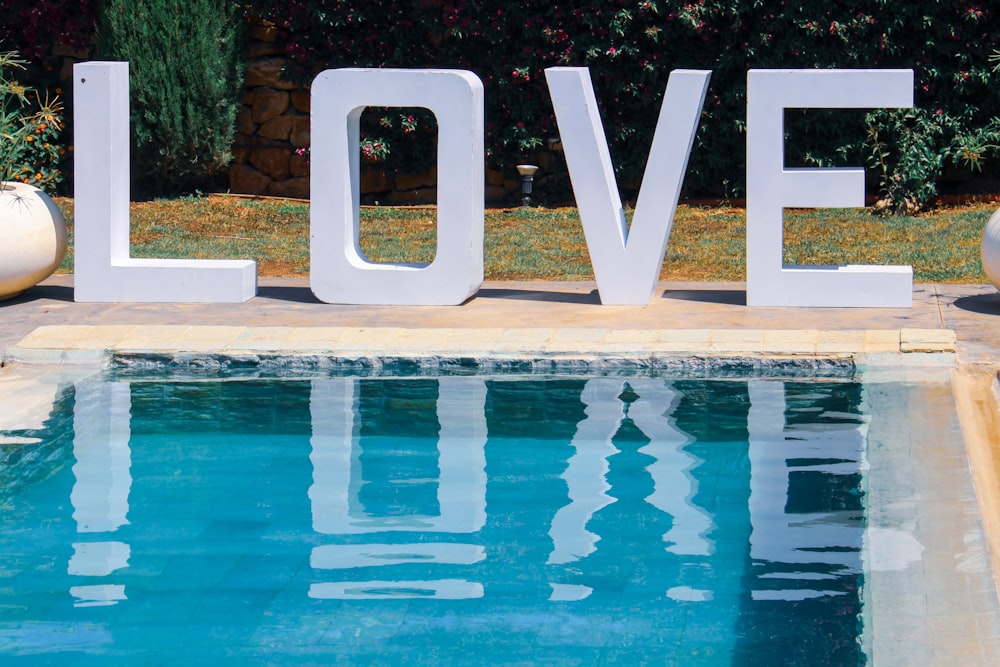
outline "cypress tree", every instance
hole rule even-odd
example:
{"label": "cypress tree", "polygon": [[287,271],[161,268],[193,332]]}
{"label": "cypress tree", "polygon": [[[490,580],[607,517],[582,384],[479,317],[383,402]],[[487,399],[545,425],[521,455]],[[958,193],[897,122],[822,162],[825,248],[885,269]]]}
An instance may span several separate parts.
{"label": "cypress tree", "polygon": [[130,69],[132,134],[134,143],[132,157],[134,187],[146,194],[172,194],[212,186],[228,166],[243,75],[243,25],[235,3],[225,0],[105,0],[98,49],[104,58],[129,61]]}

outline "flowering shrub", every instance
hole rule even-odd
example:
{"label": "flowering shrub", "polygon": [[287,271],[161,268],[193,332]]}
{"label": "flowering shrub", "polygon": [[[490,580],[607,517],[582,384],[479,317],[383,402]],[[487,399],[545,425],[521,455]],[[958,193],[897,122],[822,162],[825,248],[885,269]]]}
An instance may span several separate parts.
{"label": "flowering shrub", "polygon": [[[446,67],[472,69],[486,86],[488,159],[493,167],[509,168],[528,159],[558,133],[542,72],[547,66],[589,66],[613,157],[623,183],[633,184],[643,169],[669,70],[679,67],[714,70],[686,181],[688,194],[738,195],[744,181],[746,72],[748,68],[914,68],[918,113],[939,109],[948,120],[937,134],[905,144],[897,143],[899,124],[884,113],[808,111],[788,114],[788,163],[802,165],[871,164],[883,179],[883,195],[899,170],[913,167],[912,151],[931,151],[943,159],[927,161],[920,200],[932,193],[934,179],[956,154],[955,142],[976,135],[1000,114],[1000,99],[988,58],[1000,45],[1000,8],[973,2],[914,3],[907,0],[860,0],[846,5],[818,0],[761,2],[757,0],[526,0],[520,4],[492,0],[436,1],[292,0],[282,4],[251,0],[252,11],[284,27],[295,74],[305,81],[324,68],[345,66]],[[415,157],[395,149],[406,137],[400,126],[380,127],[377,121],[365,125],[366,136],[393,147],[386,164],[412,170]],[[983,169],[994,169],[995,149],[990,148],[976,160]]]}
{"label": "flowering shrub", "polygon": [[88,45],[94,34],[94,26],[102,0],[4,0],[4,10],[0,14],[0,44],[5,48],[18,51],[34,61],[39,62],[50,56],[54,45],[58,43],[78,49]]}
{"label": "flowering shrub", "polygon": [[19,60],[15,52],[0,53],[0,181],[21,181],[52,192],[62,179],[62,174],[58,167],[61,157],[66,151],[59,145],[59,135],[62,128],[61,114],[62,108],[58,100],[42,99],[12,76],[15,71],[24,69],[24,62]]}
{"label": "flowering shrub", "polygon": [[[21,77],[23,81],[29,81],[41,100],[63,97],[60,79],[62,58],[53,55],[55,45],[84,52],[93,40],[96,17],[102,0],[4,0],[4,9],[0,13],[0,50],[20,52],[29,60]],[[63,168],[70,167],[71,148],[61,141],[61,128],[68,115],[62,104],[48,107],[56,121],[37,125],[32,130],[34,140],[23,145],[24,159],[19,166],[17,180],[25,180],[52,193],[64,179]]]}

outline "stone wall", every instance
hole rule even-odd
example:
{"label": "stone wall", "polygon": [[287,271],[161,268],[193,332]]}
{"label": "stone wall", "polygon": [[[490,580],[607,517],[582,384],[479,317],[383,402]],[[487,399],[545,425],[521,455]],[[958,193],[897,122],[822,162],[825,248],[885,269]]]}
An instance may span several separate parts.
{"label": "stone wall", "polygon": [[303,149],[309,145],[309,91],[281,77],[285,61],[278,43],[279,34],[276,26],[258,23],[249,29],[248,59],[242,104],[237,117],[237,132],[233,148],[233,161],[229,171],[230,189],[233,193],[309,198],[309,173],[308,158]]}
{"label": "stone wall", "polygon": [[[231,193],[300,198],[309,198],[309,161],[308,157],[310,96],[309,89],[284,79],[281,74],[286,58],[280,46],[281,36],[278,27],[266,22],[256,22],[249,28],[246,79],[233,150],[233,161],[229,169],[229,184]],[[436,170],[410,174],[390,174],[375,165],[362,165],[361,200],[366,204],[403,205],[434,204],[437,198]],[[497,170],[486,169],[486,202],[496,205],[517,203],[520,197],[520,182],[516,173],[506,174]],[[554,152],[546,151],[535,157],[542,168],[536,178],[536,187],[543,187],[551,167],[558,170],[563,157]]]}

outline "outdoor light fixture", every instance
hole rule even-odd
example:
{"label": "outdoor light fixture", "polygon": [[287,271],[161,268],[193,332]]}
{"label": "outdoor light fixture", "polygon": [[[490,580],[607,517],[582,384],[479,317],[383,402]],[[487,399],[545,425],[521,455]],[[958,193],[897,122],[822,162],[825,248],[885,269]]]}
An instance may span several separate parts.
{"label": "outdoor light fixture", "polygon": [[518,172],[521,177],[522,208],[528,208],[530,205],[530,196],[532,192],[532,187],[534,175],[540,167],[535,165],[521,164],[516,167]]}

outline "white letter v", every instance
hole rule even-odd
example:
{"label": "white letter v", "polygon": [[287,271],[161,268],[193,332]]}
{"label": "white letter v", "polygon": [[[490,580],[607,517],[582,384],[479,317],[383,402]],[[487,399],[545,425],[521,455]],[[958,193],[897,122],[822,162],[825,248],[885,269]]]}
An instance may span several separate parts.
{"label": "white letter v", "polygon": [[584,68],[554,67],[545,71],[571,179],[602,303],[616,305],[647,305],[654,292],[659,276],[711,71],[675,70],[670,74],[631,225],[626,220],[588,69]]}

